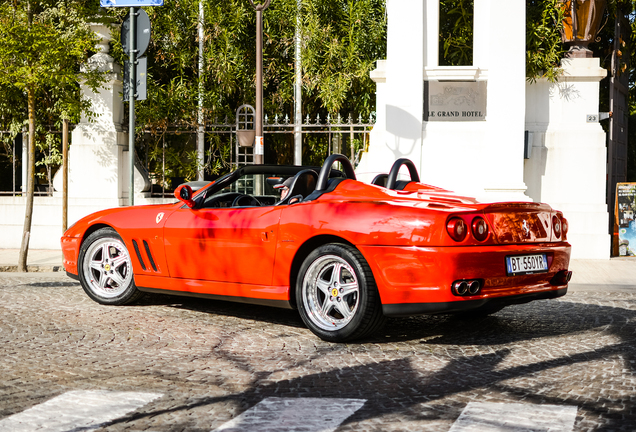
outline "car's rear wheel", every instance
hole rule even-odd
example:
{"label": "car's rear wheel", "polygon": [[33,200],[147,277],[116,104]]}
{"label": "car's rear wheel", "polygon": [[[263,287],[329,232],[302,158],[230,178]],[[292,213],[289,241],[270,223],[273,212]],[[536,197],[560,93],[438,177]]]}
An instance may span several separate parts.
{"label": "car's rear wheel", "polygon": [[89,235],[80,248],[78,267],[80,283],[89,297],[101,304],[118,305],[132,303],[144,294],[138,290],[134,284],[132,266],[130,255],[123,241],[113,228],[102,228]]}
{"label": "car's rear wheel", "polygon": [[311,331],[325,341],[340,342],[361,338],[379,330],[386,320],[382,313],[381,303],[373,275],[366,261],[359,251],[352,246],[336,243],[321,246],[311,252],[302,264],[297,282],[296,291],[297,306],[303,320]]}

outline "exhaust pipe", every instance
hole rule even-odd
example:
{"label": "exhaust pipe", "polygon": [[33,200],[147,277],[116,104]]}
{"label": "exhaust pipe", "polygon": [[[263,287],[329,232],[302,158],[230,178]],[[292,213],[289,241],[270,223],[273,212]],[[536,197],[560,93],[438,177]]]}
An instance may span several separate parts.
{"label": "exhaust pipe", "polygon": [[461,280],[453,282],[451,286],[451,290],[454,295],[458,296],[462,296],[471,295],[469,296],[477,295],[480,293],[482,286],[482,282],[476,279],[474,280]]}
{"label": "exhaust pipe", "polygon": [[572,271],[564,270],[560,270],[562,271],[557,272],[554,277],[550,280],[550,284],[554,286],[558,286],[565,285],[569,282],[572,276]]}
{"label": "exhaust pipe", "polygon": [[463,296],[468,292],[469,287],[467,282],[465,281],[459,281],[461,282],[456,282],[453,284],[454,292],[456,295]]}
{"label": "exhaust pipe", "polygon": [[481,285],[478,280],[474,280],[470,282],[469,286],[468,291],[470,295],[475,295],[480,291]]}

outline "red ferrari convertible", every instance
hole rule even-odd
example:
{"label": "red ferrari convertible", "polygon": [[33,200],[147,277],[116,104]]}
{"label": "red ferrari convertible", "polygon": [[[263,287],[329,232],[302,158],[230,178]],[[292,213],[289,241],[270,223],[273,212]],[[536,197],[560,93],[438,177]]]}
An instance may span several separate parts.
{"label": "red ferrari convertible", "polygon": [[[387,174],[378,176],[371,185],[357,181],[349,160],[341,155],[331,155],[321,168],[259,165],[245,166],[195,191],[189,184],[182,185],[174,192],[179,201],[173,204],[125,207],[99,211],[80,220],[61,237],[66,273],[79,281],[89,297],[102,304],[120,305],[133,302],[146,292],[193,296],[297,309],[308,328],[323,340],[339,342],[365,337],[381,328],[386,316],[450,313],[491,314],[508,305],[565,296],[571,273],[568,269],[571,248],[566,239],[568,223],[561,213],[544,204],[515,202],[487,204],[421,183],[414,165],[407,159],[399,159]],[[407,167],[411,180],[398,180],[399,170]],[[278,188],[287,190],[281,201]],[[340,171],[332,166],[340,162]]]}

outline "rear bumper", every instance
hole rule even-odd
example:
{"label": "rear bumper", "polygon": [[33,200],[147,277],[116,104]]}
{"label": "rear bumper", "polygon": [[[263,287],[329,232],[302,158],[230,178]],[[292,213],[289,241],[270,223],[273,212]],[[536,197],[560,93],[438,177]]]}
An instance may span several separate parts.
{"label": "rear bumper", "polygon": [[[513,245],[438,247],[359,246],[359,248],[369,264],[377,284],[382,304],[387,308],[388,314],[393,315],[392,309],[406,311],[411,307],[417,313],[437,313],[478,308],[495,299],[534,299],[558,297],[566,293],[558,294],[561,290],[567,289],[567,281],[555,283],[557,272],[568,270],[571,247],[565,242]],[[506,272],[506,256],[546,254],[549,266],[547,272],[524,275],[509,276]],[[451,286],[455,280],[478,279],[483,281],[482,288],[479,294],[472,296],[457,296],[452,293]],[[399,316],[410,314],[399,312]]]}
{"label": "rear bumper", "polygon": [[541,292],[502,297],[475,299],[477,300],[431,303],[414,303],[392,304],[385,304],[382,306],[384,315],[392,317],[400,317],[429,314],[439,314],[460,312],[473,310],[483,308],[495,308],[517,304],[521,304],[536,300],[559,298],[567,293],[567,287],[559,289]]}

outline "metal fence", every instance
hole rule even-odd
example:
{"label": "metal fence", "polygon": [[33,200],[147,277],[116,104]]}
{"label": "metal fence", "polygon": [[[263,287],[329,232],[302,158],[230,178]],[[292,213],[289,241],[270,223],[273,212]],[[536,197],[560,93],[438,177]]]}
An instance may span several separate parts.
{"label": "metal fence", "polygon": [[[182,125],[173,125],[161,130],[145,130],[136,134],[136,160],[138,165],[144,168],[151,182],[150,196],[160,197],[170,195],[177,185],[196,177],[197,164],[196,145],[197,127]],[[307,116],[298,128],[287,115],[270,117],[266,115],[263,124],[265,137],[299,133],[303,135],[303,145],[308,145],[309,141],[322,140],[322,145],[327,154],[344,153],[357,165],[361,151],[367,147],[368,134],[374,125],[374,118],[363,119],[360,115],[355,119],[350,115],[344,120],[340,115],[334,118],[328,116],[323,120],[318,116],[312,120]],[[221,121],[214,117],[206,123],[204,132],[206,153],[204,170],[209,174],[221,174],[242,165],[253,164],[253,147],[240,145],[237,136],[238,124],[226,117]],[[20,196],[26,185],[26,168],[21,162],[27,158],[27,147],[28,133],[22,133],[10,144],[5,143],[3,153],[0,157],[1,169],[0,195]],[[36,157],[38,176],[35,194],[43,196],[51,196],[53,192],[53,177],[60,165],[54,156],[62,151],[49,143],[53,140],[49,140],[48,148],[36,150]],[[61,131],[49,130],[45,134],[61,135]],[[10,132],[0,131],[5,136]]]}
{"label": "metal fence", "polygon": [[[313,121],[307,116],[297,131],[303,135],[310,135],[323,134],[327,139],[327,156],[333,153],[347,154],[356,166],[359,158],[360,149],[356,150],[355,140],[356,136],[360,137],[361,149],[366,149],[368,140],[368,134],[375,124],[372,115],[366,121],[359,115],[356,121],[350,114],[344,121],[339,114],[335,120],[328,116],[323,122],[318,114]],[[296,125],[285,115],[284,119],[276,115],[272,121],[266,114],[263,125],[265,134],[295,134]],[[233,165],[253,164],[253,147],[242,147],[236,141],[234,152]],[[345,144],[348,137],[348,146]]]}
{"label": "metal fence", "polygon": [[[145,168],[151,181],[151,197],[170,196],[175,187],[187,180],[195,178],[196,140],[198,130],[194,127],[181,127],[174,125],[160,131],[145,130],[136,142],[138,163]],[[294,135],[297,131],[305,137],[304,142],[308,141],[307,136],[317,137],[321,135],[326,145],[327,155],[334,153],[342,153],[350,157],[354,165],[358,163],[361,152],[368,147],[368,134],[375,124],[374,118],[363,119],[360,115],[355,119],[350,115],[344,120],[340,115],[334,119],[330,116],[323,120],[318,116],[312,120],[308,115],[298,129],[288,116],[275,115],[273,119],[265,114],[263,125],[265,135],[285,134]],[[205,169],[207,174],[214,170],[224,172],[242,165],[254,164],[253,146],[241,146],[236,131],[245,130],[244,121],[231,123],[226,116],[221,122],[216,117],[206,124],[204,133],[206,145]],[[174,168],[178,163],[175,158],[188,160],[182,165],[189,165],[189,172],[175,172]]]}
{"label": "metal fence", "polygon": [[[28,159],[28,142],[29,136],[27,130],[15,135],[9,131],[0,131],[0,196],[21,196],[26,186],[27,178],[26,165],[22,162]],[[53,177],[60,165],[56,160],[61,158],[61,132],[48,127],[35,133],[40,137],[51,136],[60,140],[59,150],[53,140],[45,140],[44,148],[36,146],[35,158],[36,162],[36,182],[34,186],[34,195],[39,196],[51,196],[53,192]]]}

